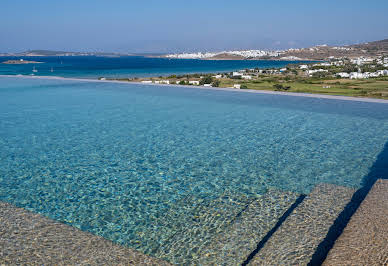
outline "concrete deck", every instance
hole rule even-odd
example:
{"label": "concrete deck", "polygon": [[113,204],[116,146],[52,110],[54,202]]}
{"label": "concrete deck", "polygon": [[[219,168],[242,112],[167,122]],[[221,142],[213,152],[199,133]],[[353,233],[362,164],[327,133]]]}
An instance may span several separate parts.
{"label": "concrete deck", "polygon": [[315,251],[318,246],[328,233],[330,227],[352,197],[354,190],[349,188],[328,184],[321,184],[316,187],[290,215],[251,261],[249,265],[307,265],[310,261]]}
{"label": "concrete deck", "polygon": [[329,253],[323,265],[388,265],[388,180],[381,179],[376,182],[359,208],[353,216],[341,235],[336,241],[334,246]]}
{"label": "concrete deck", "polygon": [[0,202],[0,265],[106,265],[171,265],[166,262],[156,259],[150,257],[132,249],[121,246],[105,239],[52,220],[42,216],[20,208],[15,207],[7,203]]}

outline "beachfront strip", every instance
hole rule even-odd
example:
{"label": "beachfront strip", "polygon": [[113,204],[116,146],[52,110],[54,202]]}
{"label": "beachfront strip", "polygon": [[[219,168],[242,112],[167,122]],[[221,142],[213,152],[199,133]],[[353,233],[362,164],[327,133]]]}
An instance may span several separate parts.
{"label": "beachfront strip", "polygon": [[[344,58],[340,59],[332,59],[328,62],[305,64],[292,64],[283,68],[257,69],[247,69],[236,71],[229,73],[222,73],[211,76],[216,79],[229,78],[251,80],[258,77],[262,74],[276,75],[283,74],[293,74],[308,77],[329,77],[338,78],[361,79],[365,79],[386,76],[388,76],[388,56],[386,57],[378,57],[378,59],[361,57],[353,59],[348,59]],[[169,84],[179,84],[179,81],[173,81],[162,79],[164,80],[143,80],[142,83]],[[185,84],[180,85],[204,85],[208,83],[205,83],[200,84],[198,80],[190,80]],[[199,78],[205,78],[202,74]],[[173,78],[177,76],[169,76]]]}
{"label": "beachfront strip", "polygon": [[[258,68],[245,69],[231,72],[176,75],[142,78],[120,78],[121,81],[126,81],[139,82],[145,84],[161,84],[184,85],[211,87],[219,87],[239,89],[268,90],[297,92],[302,93],[313,93],[337,95],[378,98],[388,98],[388,56],[380,56],[375,58],[363,57],[351,58],[333,58],[327,61],[321,62],[302,62],[288,65],[281,68],[268,68],[264,69]],[[109,78],[101,77],[100,80],[113,79]]]}

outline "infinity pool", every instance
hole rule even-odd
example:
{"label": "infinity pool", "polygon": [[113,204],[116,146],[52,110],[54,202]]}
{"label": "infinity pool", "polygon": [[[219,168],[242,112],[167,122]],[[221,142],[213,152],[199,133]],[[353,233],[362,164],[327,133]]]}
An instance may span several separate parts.
{"label": "infinity pool", "polygon": [[239,92],[168,86],[156,86],[63,80],[0,77],[0,200],[25,208],[152,255],[159,254],[161,247],[171,240],[178,229],[209,210],[220,210],[221,215],[203,226],[201,231],[208,232],[210,239],[219,222],[236,217],[248,202],[273,190],[306,195],[318,184],[325,183],[357,189],[361,186],[388,139],[388,104]]}

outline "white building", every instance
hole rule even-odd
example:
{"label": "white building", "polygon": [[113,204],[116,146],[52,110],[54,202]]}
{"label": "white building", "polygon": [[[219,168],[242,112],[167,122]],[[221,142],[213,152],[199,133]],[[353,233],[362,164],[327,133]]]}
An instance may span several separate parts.
{"label": "white building", "polygon": [[170,84],[169,80],[157,80],[153,83],[158,84]]}
{"label": "white building", "polygon": [[349,60],[351,61],[351,63],[359,65],[363,65],[365,64],[372,63],[373,61],[373,59],[372,58],[368,58],[360,57],[358,58]]}
{"label": "white building", "polygon": [[378,77],[381,75],[377,72],[375,72],[369,73],[371,72],[368,72],[364,73],[364,74],[366,78],[374,77]]}
{"label": "white building", "polygon": [[344,65],[344,63],[341,59],[340,61],[336,61],[331,63],[331,64],[336,66],[340,66]]}
{"label": "white building", "polygon": [[349,78],[350,76],[350,74],[345,72],[339,72],[341,73],[337,73],[336,75],[341,77],[342,78]]}
{"label": "white building", "polygon": [[201,59],[210,58],[219,55],[224,55],[222,54],[240,56],[245,58],[260,57],[267,56],[276,57],[285,52],[281,51],[275,51],[253,50],[243,50],[241,51],[232,51],[210,52],[204,52],[192,53],[170,54],[166,55],[167,58],[189,59]]}
{"label": "white building", "polygon": [[194,85],[199,85],[200,82],[196,80],[191,80],[190,79],[189,84]]}
{"label": "white building", "polygon": [[379,70],[378,72],[380,76],[387,76],[388,74],[388,70],[386,69],[384,70]]}
{"label": "white building", "polygon": [[233,88],[237,89],[241,89],[241,85],[239,84],[235,84],[234,83]]}
{"label": "white building", "polygon": [[314,70],[308,70],[306,71],[309,76],[313,76],[311,75],[318,72],[328,72],[328,70],[321,69],[318,69]]}
{"label": "white building", "polygon": [[252,79],[252,76],[248,75],[241,75],[242,80],[243,79],[250,80]]}
{"label": "white building", "polygon": [[301,60],[301,58],[294,56],[285,56],[287,57],[282,57],[279,59],[292,61],[297,60]]}
{"label": "white building", "polygon": [[140,82],[142,83],[149,84],[153,82],[150,80],[144,80]]}
{"label": "white building", "polygon": [[299,68],[302,69],[308,69],[308,65],[300,65]]}
{"label": "white building", "polygon": [[210,84],[203,84],[204,87],[212,87],[212,85]]}
{"label": "white building", "polygon": [[232,75],[233,77],[242,76],[243,74],[239,72],[233,72]]}
{"label": "white building", "polygon": [[222,78],[222,75],[220,74],[213,76],[214,78],[218,79]]}
{"label": "white building", "polygon": [[365,78],[365,74],[363,73],[355,72],[351,72],[349,77],[351,78],[349,79],[360,79]]}

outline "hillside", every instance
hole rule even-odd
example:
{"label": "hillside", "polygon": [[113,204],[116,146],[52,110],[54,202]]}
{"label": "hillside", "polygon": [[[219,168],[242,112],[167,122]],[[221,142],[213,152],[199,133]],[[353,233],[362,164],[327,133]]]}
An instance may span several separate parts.
{"label": "hillside", "polygon": [[351,45],[350,47],[357,49],[366,50],[368,54],[369,53],[377,55],[384,53],[388,53],[388,39],[385,39],[383,40],[372,42],[361,44]]}
{"label": "hillside", "polygon": [[344,46],[336,46],[320,45],[308,48],[292,49],[281,51],[279,56],[267,56],[253,57],[233,56],[226,53],[216,55],[212,57],[206,59],[219,60],[223,59],[234,60],[238,59],[243,60],[261,60],[265,59],[280,60],[286,60],[291,58],[295,59],[306,60],[326,60],[332,57],[338,58],[342,57],[355,58],[363,56],[364,57],[375,57],[383,55],[388,55],[388,38],[383,40],[377,41],[367,43]]}

